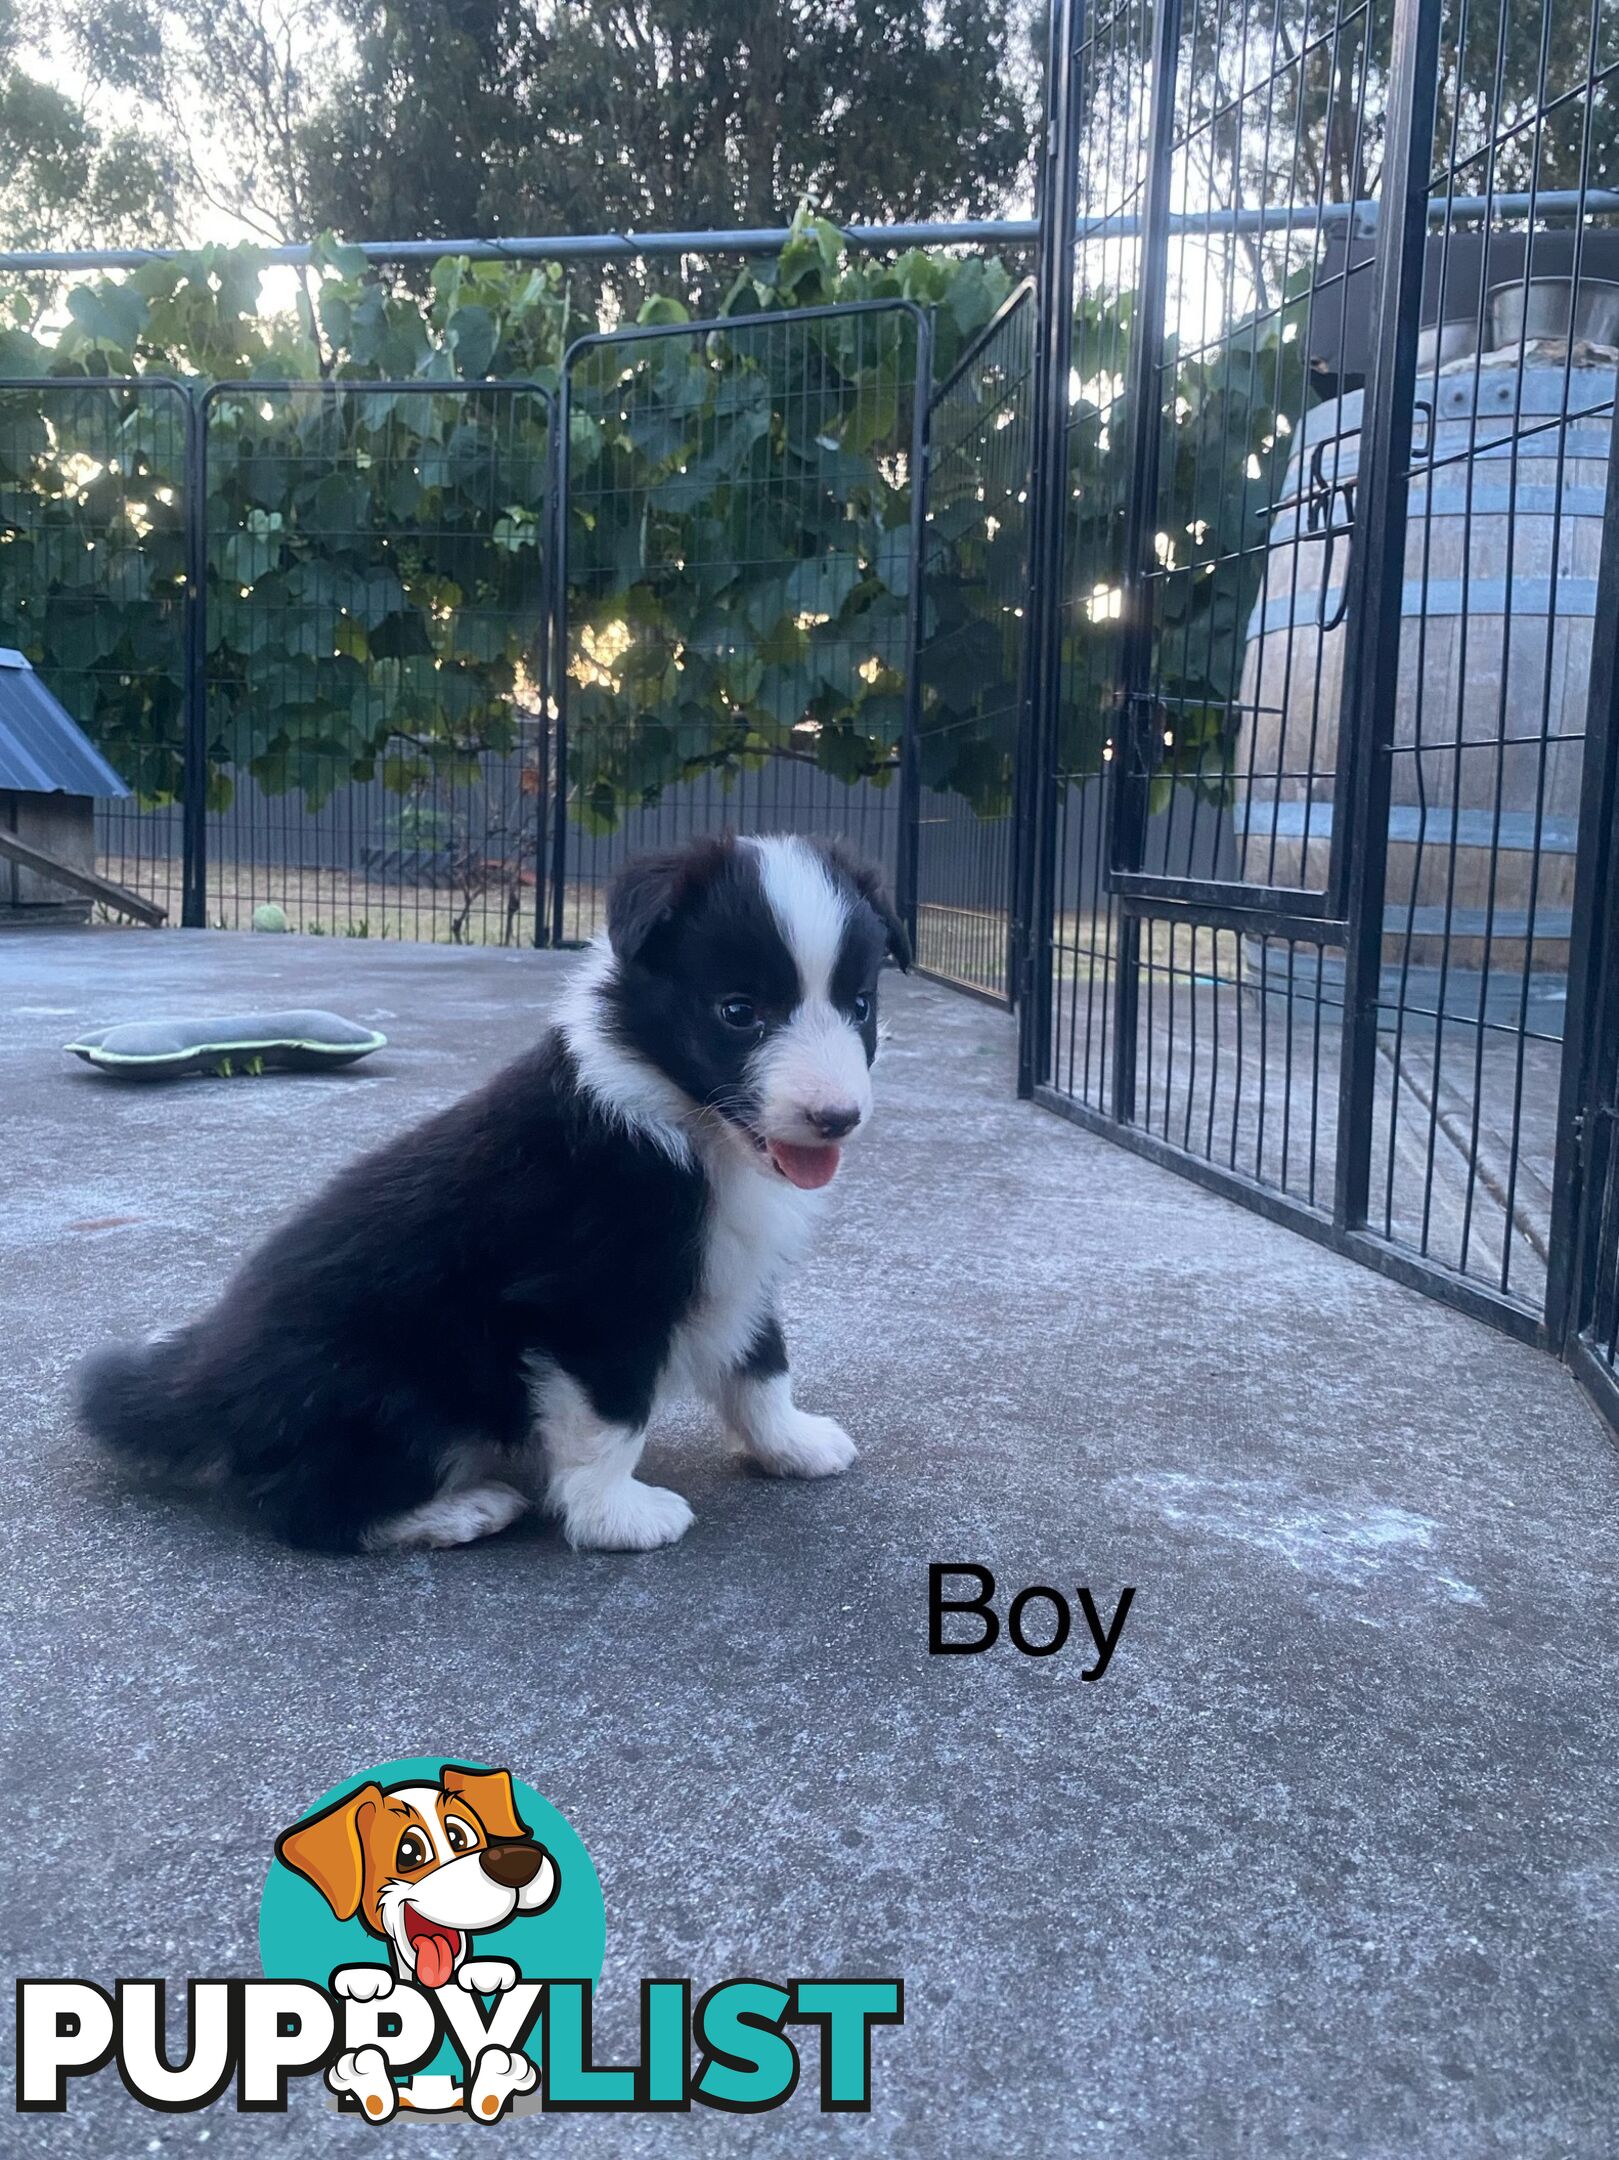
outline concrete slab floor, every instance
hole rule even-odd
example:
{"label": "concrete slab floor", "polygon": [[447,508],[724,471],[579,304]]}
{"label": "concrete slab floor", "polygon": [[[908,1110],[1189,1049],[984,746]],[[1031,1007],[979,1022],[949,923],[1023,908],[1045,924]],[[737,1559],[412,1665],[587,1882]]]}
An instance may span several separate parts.
{"label": "concrete slab floor", "polygon": [[[1009,1023],[939,988],[894,984],[876,1127],[846,1166],[825,1238],[787,1306],[802,1398],[845,1419],[865,1448],[849,1478],[806,1489],[748,1475],[689,1413],[657,1433],[646,1467],[693,1499],[698,1525],[679,1548],[644,1558],[569,1556],[546,1525],[451,1555],[353,1562],[294,1555],[119,1482],[68,1423],[63,1386],[82,1350],[195,1312],[259,1232],[347,1156],[463,1090],[536,1032],[567,962],[550,956],[307,939],[89,932],[0,938],[0,1023],[10,1847],[0,1932],[10,1972],[120,1976],[254,1973],[257,1902],[274,1834],[338,1778],[413,1749],[510,1764],[567,1813],[597,1860],[609,1911],[597,2059],[628,2059],[642,1975],[903,1973],[909,2023],[876,2038],[873,2114],[822,2118],[811,2077],[776,2115],[570,2118],[543,2131],[570,2153],[715,2152],[1148,2156],[1599,2156],[1619,2133],[1619,1694],[1614,1687],[1619,1450],[1556,1364],[1011,1099]],[[121,1088],[60,1055],[72,1027],[148,1013],[304,1004],[381,1024],[392,1047],[349,1075]],[[985,1562],[1003,1582],[1138,1593],[1110,1672],[1087,1686],[1076,1656],[929,1658],[925,1574],[930,1560]],[[297,2090],[287,2117],[146,2115],[107,2073],[0,2139],[20,2154],[351,2152],[369,2133]],[[472,2125],[391,2132],[424,2156],[472,2150]]]}

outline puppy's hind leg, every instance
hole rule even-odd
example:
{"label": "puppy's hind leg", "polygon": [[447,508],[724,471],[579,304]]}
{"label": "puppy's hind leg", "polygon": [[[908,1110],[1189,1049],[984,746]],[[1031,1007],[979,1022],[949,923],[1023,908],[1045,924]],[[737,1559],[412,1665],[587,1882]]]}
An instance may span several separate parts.
{"label": "puppy's hind leg", "polygon": [[678,1541],[694,1519],[689,1505],[677,1492],[639,1482],[633,1475],[645,1442],[645,1418],[620,1423],[600,1413],[580,1383],[554,1366],[536,1373],[533,1391],[537,1423],[536,1443],[542,1458],[547,1502],[561,1516],[565,1538],[575,1547],[628,1551],[649,1550]]}
{"label": "puppy's hind leg", "polygon": [[430,1499],[409,1510],[375,1520],[361,1536],[362,1551],[445,1549],[467,1544],[502,1531],[528,1509],[529,1499],[513,1485],[490,1475],[491,1451],[468,1448],[447,1459],[439,1488]]}
{"label": "puppy's hind leg", "polygon": [[779,1325],[773,1317],[764,1320],[744,1361],[721,1377],[715,1397],[727,1424],[754,1462],[769,1474],[814,1480],[847,1471],[858,1455],[855,1443],[835,1420],[804,1411],[793,1403],[785,1344]]}

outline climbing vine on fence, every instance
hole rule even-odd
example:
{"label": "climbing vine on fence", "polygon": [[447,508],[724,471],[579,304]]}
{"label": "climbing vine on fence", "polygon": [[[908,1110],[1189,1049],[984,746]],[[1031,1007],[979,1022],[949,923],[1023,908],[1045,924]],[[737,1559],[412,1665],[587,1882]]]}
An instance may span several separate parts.
{"label": "climbing vine on fence", "polygon": [[[186,407],[209,383],[206,472],[208,717],[213,801],[224,801],[239,774],[316,806],[342,784],[379,778],[405,798],[517,745],[538,704],[549,409],[545,396],[476,388],[494,377],[557,393],[564,350],[596,325],[589,294],[557,267],[441,260],[424,291],[385,282],[351,248],[323,243],[293,311],[264,313],[257,250],[213,248],[72,288],[57,330],[40,331],[19,298],[0,326],[0,375],[42,381],[0,394],[0,637],[22,646],[146,800],[174,799],[183,771]],[[914,325],[903,308],[778,332],[598,344],[575,374],[570,452],[570,804],[598,829],[698,771],[734,772],[774,756],[808,757],[835,778],[886,780],[898,756],[908,589]],[[1018,639],[1007,579],[1022,558],[1024,501],[1007,491],[991,538],[964,498],[962,556],[924,601],[924,639],[949,607],[997,682],[929,682],[923,777],[993,814],[1006,806]],[[802,217],[778,261],[737,278],[724,312],[778,314],[845,300],[914,301],[930,312],[939,378],[1004,300],[1014,281],[999,261],[907,254],[891,265],[850,261],[834,228]],[[1263,361],[1245,383],[1183,371],[1172,458],[1197,476],[1200,547],[1253,508],[1229,406],[1259,444],[1292,391]],[[1222,711],[1240,672],[1243,595],[1220,568],[1193,590],[1183,669]],[[1097,537],[1115,528],[1122,499],[1120,449],[1085,420],[1075,416],[1074,515]],[[1094,770],[1109,716],[1077,699],[1065,717],[1067,763]],[[184,389],[98,387],[98,376],[174,377]],[[1109,620],[1071,610],[1070,640],[1112,636]],[[231,392],[250,377],[308,384],[294,393]],[[994,742],[970,724],[975,710],[996,714]],[[669,321],[679,303],[655,298],[642,315]]]}

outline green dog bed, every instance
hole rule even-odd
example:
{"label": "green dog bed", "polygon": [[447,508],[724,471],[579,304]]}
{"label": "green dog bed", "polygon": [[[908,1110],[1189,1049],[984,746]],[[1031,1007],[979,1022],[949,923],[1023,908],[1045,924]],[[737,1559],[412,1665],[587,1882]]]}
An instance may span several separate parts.
{"label": "green dog bed", "polygon": [[320,1070],[348,1065],[385,1045],[387,1037],[329,1012],[307,1010],[237,1017],[156,1019],[89,1031],[63,1047],[103,1072],[124,1078],[167,1078],[198,1074],[220,1076],[257,1075],[271,1069]]}

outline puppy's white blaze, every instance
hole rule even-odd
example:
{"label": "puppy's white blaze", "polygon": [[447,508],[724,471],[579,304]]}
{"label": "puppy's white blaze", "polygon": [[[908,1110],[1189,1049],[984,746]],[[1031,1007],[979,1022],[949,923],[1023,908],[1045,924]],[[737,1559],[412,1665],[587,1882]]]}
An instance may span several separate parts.
{"label": "puppy's white blaze", "polygon": [[762,887],[779,930],[797,966],[804,1000],[829,1001],[831,980],[852,908],[851,898],[834,880],[818,852],[802,838],[790,836],[753,837],[743,842],[758,854]]}
{"label": "puppy's white blaze", "polygon": [[770,1138],[814,1144],[823,1137],[812,1121],[814,1114],[852,1108],[864,1124],[872,1109],[872,1091],[863,1041],[853,1023],[822,997],[801,1004],[787,1024],[768,1039],[751,1061],[760,1107],[759,1127]]}

